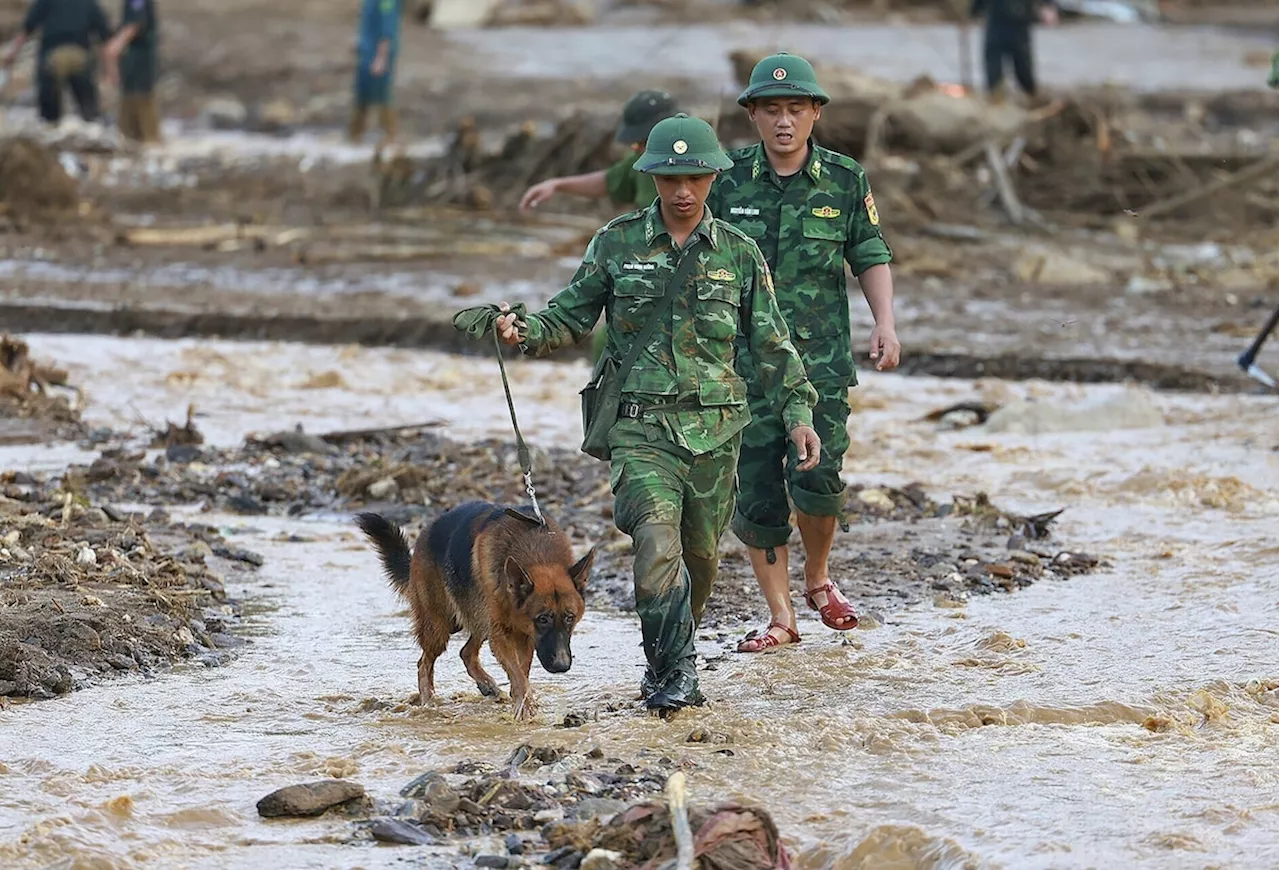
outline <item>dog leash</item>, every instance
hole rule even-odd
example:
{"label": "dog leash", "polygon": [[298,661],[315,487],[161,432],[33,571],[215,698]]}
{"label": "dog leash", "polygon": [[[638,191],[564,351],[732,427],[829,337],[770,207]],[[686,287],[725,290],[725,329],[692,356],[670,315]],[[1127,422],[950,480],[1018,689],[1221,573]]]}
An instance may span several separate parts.
{"label": "dog leash", "polygon": [[502,346],[495,323],[493,331],[495,351],[500,369],[502,381],[516,441],[518,458],[522,473],[526,492],[531,502],[533,511],[539,525],[545,526],[546,522],[540,510],[532,477],[532,459],[531,452],[520,431],[504,361]]}

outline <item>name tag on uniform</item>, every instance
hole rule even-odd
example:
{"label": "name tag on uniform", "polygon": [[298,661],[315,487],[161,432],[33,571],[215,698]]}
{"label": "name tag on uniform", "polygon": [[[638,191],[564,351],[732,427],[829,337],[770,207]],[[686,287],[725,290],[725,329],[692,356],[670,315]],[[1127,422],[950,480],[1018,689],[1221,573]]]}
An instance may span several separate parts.
{"label": "name tag on uniform", "polygon": [[657,267],[657,263],[647,262],[624,262],[621,268],[625,271],[655,271]]}
{"label": "name tag on uniform", "polygon": [[710,280],[721,282],[733,281],[735,277],[734,273],[724,269],[719,269],[714,271],[707,273],[706,277]]}
{"label": "name tag on uniform", "polygon": [[760,214],[760,209],[752,207],[734,206],[729,208],[729,214],[734,215],[756,216]]}
{"label": "name tag on uniform", "polygon": [[811,209],[813,216],[820,218],[832,219],[838,217],[841,213],[839,209],[832,208],[831,206],[822,206],[824,207]]}

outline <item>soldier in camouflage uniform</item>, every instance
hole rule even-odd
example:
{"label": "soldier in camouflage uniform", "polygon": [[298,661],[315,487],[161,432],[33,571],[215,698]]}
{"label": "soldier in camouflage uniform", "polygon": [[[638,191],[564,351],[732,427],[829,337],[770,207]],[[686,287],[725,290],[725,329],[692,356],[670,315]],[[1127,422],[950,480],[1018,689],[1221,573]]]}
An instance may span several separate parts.
{"label": "soldier in camouflage uniform", "polygon": [[896,367],[899,354],[892,309],[891,251],[882,237],[879,215],[864,170],[854,159],[815,145],[810,136],[828,97],[818,84],[811,65],[799,57],[782,53],[760,60],[739,100],[748,110],[761,135],[761,143],[729,153],[734,166],[718,178],[707,204],[712,212],[756,240],[776,280],[778,306],[820,399],[814,409],[815,427],[823,443],[822,462],[812,470],[801,468],[787,442],[783,423],[764,398],[748,360],[740,367],[750,386],[752,422],[744,432],[739,469],[740,493],[732,528],[748,547],[751,563],[771,611],[771,624],[765,632],[742,642],[740,651],[753,652],[799,640],[790,598],[787,544],[791,534],[789,490],[805,550],[806,599],[829,627],[844,631],[858,624],[852,607],[829,579],[827,563],[846,488],[839,474],[847,447],[848,389],[856,384],[845,270],[846,262],[858,279],[876,322],[870,341],[870,357],[880,370]]}
{"label": "soldier in camouflage uniform", "polygon": [[654,126],[636,169],[654,177],[660,198],[647,208],[619,217],[596,233],[569,287],[555,296],[546,309],[518,322],[514,313],[502,316],[494,326],[503,340],[539,357],[585,338],[604,311],[608,349],[620,358],[661,300],[683,252],[698,239],[705,239],[693,272],[624,381],[620,418],[609,435],[615,525],[633,538],[635,594],[648,668],[644,685],[647,706],[660,714],[703,701],[695,671],[694,628],[717,575],[719,543],[732,514],[740,434],[749,421],[746,384],[734,368],[739,353],[750,357],[756,383],[790,440],[803,468],[817,463],[821,452],[810,409],[816,399],[776,305],[770,273],[755,243],[741,231],[713,217],[703,204],[716,173],[731,166],[708,123],[679,114]]}

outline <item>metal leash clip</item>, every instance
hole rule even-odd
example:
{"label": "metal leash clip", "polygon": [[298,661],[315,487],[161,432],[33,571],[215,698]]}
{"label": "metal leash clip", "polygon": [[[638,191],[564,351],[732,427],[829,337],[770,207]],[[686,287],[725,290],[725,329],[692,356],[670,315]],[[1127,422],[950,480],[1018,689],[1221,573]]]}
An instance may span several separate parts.
{"label": "metal leash clip", "polygon": [[533,511],[539,523],[543,525],[547,525],[543,517],[537,500],[536,491],[532,480],[532,476],[531,472],[527,472],[523,475],[526,488],[526,492],[530,500]]}

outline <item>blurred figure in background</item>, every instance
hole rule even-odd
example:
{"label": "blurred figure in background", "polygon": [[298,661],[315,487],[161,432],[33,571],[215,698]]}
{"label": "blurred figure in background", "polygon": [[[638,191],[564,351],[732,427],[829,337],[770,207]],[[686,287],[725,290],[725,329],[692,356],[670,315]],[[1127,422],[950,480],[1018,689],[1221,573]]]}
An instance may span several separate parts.
{"label": "blurred figure in background", "polygon": [[1032,49],[1031,29],[1037,18],[1048,27],[1058,23],[1058,9],[1056,0],[972,0],[971,17],[986,16],[984,40],[984,62],[988,94],[994,99],[1003,100],[1004,60],[1009,59],[1019,88],[1029,97],[1036,97],[1037,90]]}
{"label": "blurred figure in background", "polygon": [[160,118],[155,96],[158,52],[158,26],[154,0],[124,0],[120,27],[104,49],[105,72],[110,80],[115,80],[118,71],[121,95],[118,122],[121,133],[127,138],[144,143],[160,142]]}
{"label": "blurred figure in background", "polygon": [[39,113],[42,120],[56,125],[62,118],[62,92],[64,84],[69,87],[80,115],[86,121],[97,121],[100,113],[99,93],[95,77],[96,67],[91,53],[95,39],[101,46],[111,37],[106,17],[96,0],[33,0],[20,31],[4,54],[3,65],[7,69],[11,68],[21,49],[36,31],[40,31],[35,72]]}
{"label": "blurred figure in background", "polygon": [[396,137],[398,122],[391,95],[399,43],[401,0],[363,0],[358,36],[354,101],[348,132],[349,139],[354,143],[362,142],[366,129],[369,110],[376,106],[384,143],[392,141]]}
{"label": "blurred figure in background", "polygon": [[656,90],[643,90],[632,96],[624,106],[615,140],[629,148],[629,154],[608,168],[579,175],[547,179],[529,188],[521,198],[520,211],[532,210],[559,193],[599,199],[607,197],[618,206],[630,208],[647,208],[657,197],[657,191],[651,176],[634,171],[634,164],[642,152],[649,133],[657,122],[678,113],[679,109],[674,99],[667,92]]}
{"label": "blurred figure in background", "polygon": [[[644,149],[649,133],[658,122],[679,112],[678,104],[667,92],[658,90],[642,90],[631,97],[624,105],[615,141],[629,147],[629,153],[609,168],[579,175],[551,178],[534,185],[525,192],[519,206],[521,211],[533,210],[559,193],[599,199],[607,197],[616,205],[630,210],[648,208],[658,196],[652,176],[634,170],[634,166]],[[605,329],[597,328],[592,337],[592,360],[597,360],[604,348]]]}

